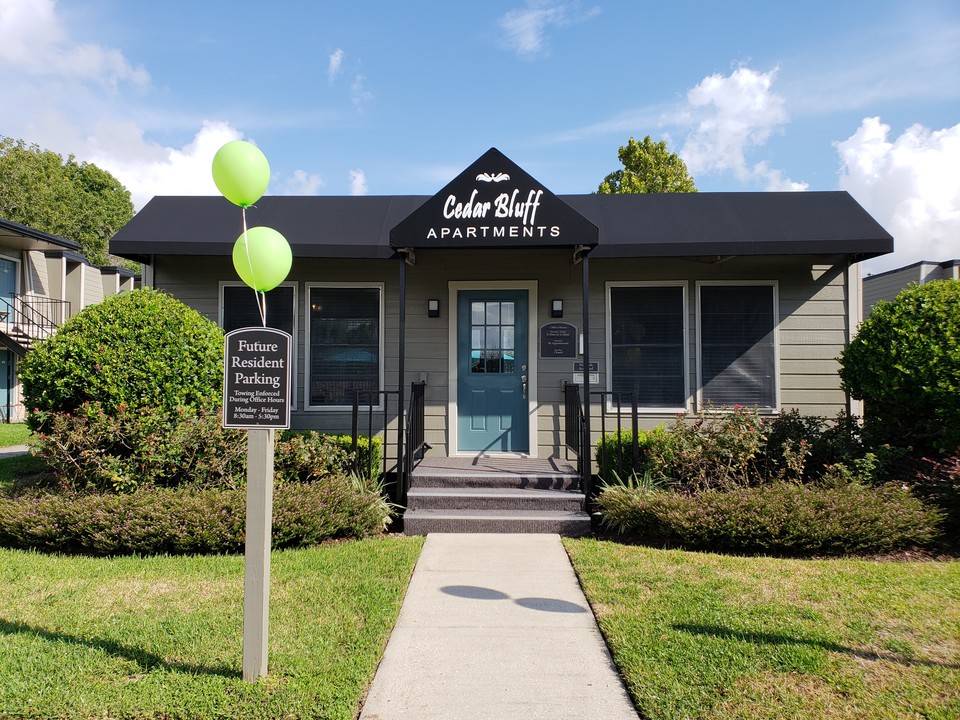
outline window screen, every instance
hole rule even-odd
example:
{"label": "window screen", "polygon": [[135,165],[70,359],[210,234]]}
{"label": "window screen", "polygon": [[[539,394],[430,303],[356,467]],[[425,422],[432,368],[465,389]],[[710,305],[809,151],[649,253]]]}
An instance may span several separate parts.
{"label": "window screen", "polygon": [[772,409],[776,406],[775,328],[774,288],[770,286],[700,286],[700,359],[701,395],[703,403],[718,406],[741,405]]}
{"label": "window screen", "polygon": [[614,403],[629,404],[635,392],[640,407],[682,407],[686,404],[684,374],[684,361],[683,288],[679,286],[648,286],[644,287],[610,287],[611,339],[611,388],[614,392]]}
{"label": "window screen", "polygon": [[[260,313],[257,306],[257,295],[250,287],[243,285],[222,286],[222,326],[225,333],[242,327],[261,327],[262,323]],[[268,327],[281,330],[294,336],[294,299],[295,295],[293,286],[280,286],[266,293],[266,322]]]}
{"label": "window screen", "polygon": [[379,404],[380,376],[380,288],[311,287],[309,291],[310,345],[309,349],[310,383],[310,404],[314,406],[335,406],[352,405],[356,391],[360,391],[360,404]]}

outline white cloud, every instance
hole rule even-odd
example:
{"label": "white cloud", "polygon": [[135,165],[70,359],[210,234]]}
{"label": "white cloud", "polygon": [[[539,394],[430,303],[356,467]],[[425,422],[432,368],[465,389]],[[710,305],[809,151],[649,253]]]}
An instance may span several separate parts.
{"label": "white cloud", "polygon": [[368,194],[368,190],[367,179],[364,171],[360,169],[354,169],[349,171],[350,195],[357,196]]}
{"label": "white cloud", "polygon": [[556,0],[527,0],[525,7],[508,11],[499,21],[499,26],[505,33],[504,44],[523,58],[530,59],[547,54],[549,50],[546,39],[546,34],[549,29],[565,27],[585,21],[599,14],[600,10],[597,6],[581,12],[578,2],[556,2]]}
{"label": "white cloud", "polygon": [[361,74],[357,74],[351,86],[351,101],[358,111],[362,110],[364,105],[373,100],[373,94],[365,88],[366,77]]}
{"label": "white cloud", "polygon": [[327,70],[328,81],[332,83],[341,72],[345,54],[343,50],[338,48],[330,54],[328,62],[328,72]]}
{"label": "white cloud", "polygon": [[746,67],[739,67],[727,76],[716,74],[708,76],[688,92],[686,106],[681,109],[677,119],[692,124],[694,128],[687,137],[680,154],[693,176],[713,172],[732,172],[742,181],[758,180],[764,182],[769,190],[803,190],[807,186],[784,178],[781,171],[771,168],[764,162],[748,164],[747,151],[765,144],[774,132],[779,132],[789,119],[783,98],[771,91],[777,70],[761,73]]}
{"label": "white cloud", "polygon": [[113,88],[124,82],[140,87],[148,86],[151,78],[143,67],[134,67],[119,50],[72,39],[56,15],[54,0],[0,0],[0,63],[31,76],[50,76],[91,81]]}
{"label": "white cloud", "polygon": [[895,253],[870,261],[865,265],[870,272],[877,272],[923,260],[946,260],[960,258],[960,124],[934,131],[917,124],[908,128],[895,139],[889,140],[890,126],[882,123],[878,117],[867,117],[850,137],[834,144],[841,161],[840,187],[850,193],[894,237]]}
{"label": "white cloud", "polygon": [[227,142],[243,138],[242,133],[225,122],[205,122],[190,143],[180,148],[165,147],[145,141],[134,125],[127,126],[122,143],[113,142],[117,136],[111,136],[110,146],[97,146],[92,148],[89,160],[117,177],[130,192],[136,209],[140,208],[155,195],[215,195],[219,193],[213,181],[211,168],[213,157],[219,148]]}
{"label": "white cloud", "polygon": [[324,186],[324,182],[321,176],[299,169],[294,171],[292,175],[284,184],[282,194],[289,195],[314,195],[318,194],[319,189]]}

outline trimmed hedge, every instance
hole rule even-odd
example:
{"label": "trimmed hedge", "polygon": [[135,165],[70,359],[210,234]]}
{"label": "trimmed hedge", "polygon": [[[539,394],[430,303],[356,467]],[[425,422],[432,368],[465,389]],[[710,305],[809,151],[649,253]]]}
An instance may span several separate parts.
{"label": "trimmed hedge", "polygon": [[872,487],[855,484],[827,487],[777,483],[759,487],[740,488],[724,492],[711,490],[692,495],[653,492],[623,487],[609,487],[596,498],[603,524],[616,532],[634,535],[647,542],[674,545],[693,550],[800,555],[820,554],[875,553],[929,546],[940,539],[941,513],[923,503],[902,487],[894,484]]}
{"label": "trimmed hedge", "polygon": [[[96,555],[238,553],[244,549],[246,491],[242,488],[144,488],[128,494],[47,494],[0,499],[0,543],[3,547]],[[329,476],[307,483],[288,483],[275,486],[273,505],[273,548],[311,545],[332,538],[359,538],[382,532],[389,521],[390,508],[377,489],[342,476]]]}

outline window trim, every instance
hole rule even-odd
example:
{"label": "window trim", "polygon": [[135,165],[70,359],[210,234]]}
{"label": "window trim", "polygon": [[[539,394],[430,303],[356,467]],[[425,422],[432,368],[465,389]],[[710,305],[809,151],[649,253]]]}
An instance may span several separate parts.
{"label": "window trim", "polygon": [[780,336],[779,331],[780,319],[779,280],[701,280],[696,282],[696,394],[696,407],[700,410],[704,410],[702,366],[703,357],[702,342],[702,303],[701,288],[706,286],[741,287],[750,287],[763,286],[772,288],[773,349],[774,353],[773,363],[774,403],[773,407],[757,407],[758,413],[774,415],[778,413],[781,406]]}
{"label": "window trim", "polygon": [[[299,304],[299,283],[295,281],[285,281],[277,287],[293,287],[292,310],[292,319],[291,378],[292,389],[291,404],[291,410],[295,411],[299,409],[298,381],[298,360],[299,314],[298,310]],[[250,287],[239,281],[220,281],[218,288],[218,303],[217,324],[223,330],[224,296],[224,287]]]}
{"label": "window trim", "polygon": [[[351,281],[349,282],[308,282],[304,284],[304,320],[305,324],[304,343],[305,368],[304,375],[304,410],[310,412],[337,412],[352,411],[352,405],[311,405],[310,384],[312,380],[311,375],[311,353],[310,292],[312,288],[379,289],[378,318],[379,387],[381,391],[385,390],[385,359],[384,350],[385,329],[384,325],[385,311],[385,282]],[[372,407],[372,411],[379,412],[384,410],[383,395],[379,395],[377,404]],[[360,404],[361,408],[366,409],[370,406]]]}
{"label": "window trim", "polygon": [[[684,280],[660,280],[656,281],[608,281],[605,285],[605,345],[606,381],[604,387],[607,392],[612,392],[613,378],[612,327],[612,289],[621,287],[632,288],[657,287],[679,287],[682,292],[682,337],[683,391],[684,401],[682,405],[672,406],[638,406],[638,412],[648,415],[659,414],[671,414],[687,412],[691,409],[690,372],[689,321],[689,282]],[[605,397],[606,412],[617,412],[618,406],[614,403],[612,394]]]}

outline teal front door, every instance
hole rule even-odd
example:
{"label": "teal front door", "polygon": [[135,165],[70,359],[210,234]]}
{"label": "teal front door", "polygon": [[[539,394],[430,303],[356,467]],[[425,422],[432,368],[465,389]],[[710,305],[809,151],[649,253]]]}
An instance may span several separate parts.
{"label": "teal front door", "polygon": [[529,453],[528,396],[529,380],[527,349],[528,345],[528,294],[526,290],[459,290],[457,307],[458,377],[457,405],[458,415],[458,451]]}

